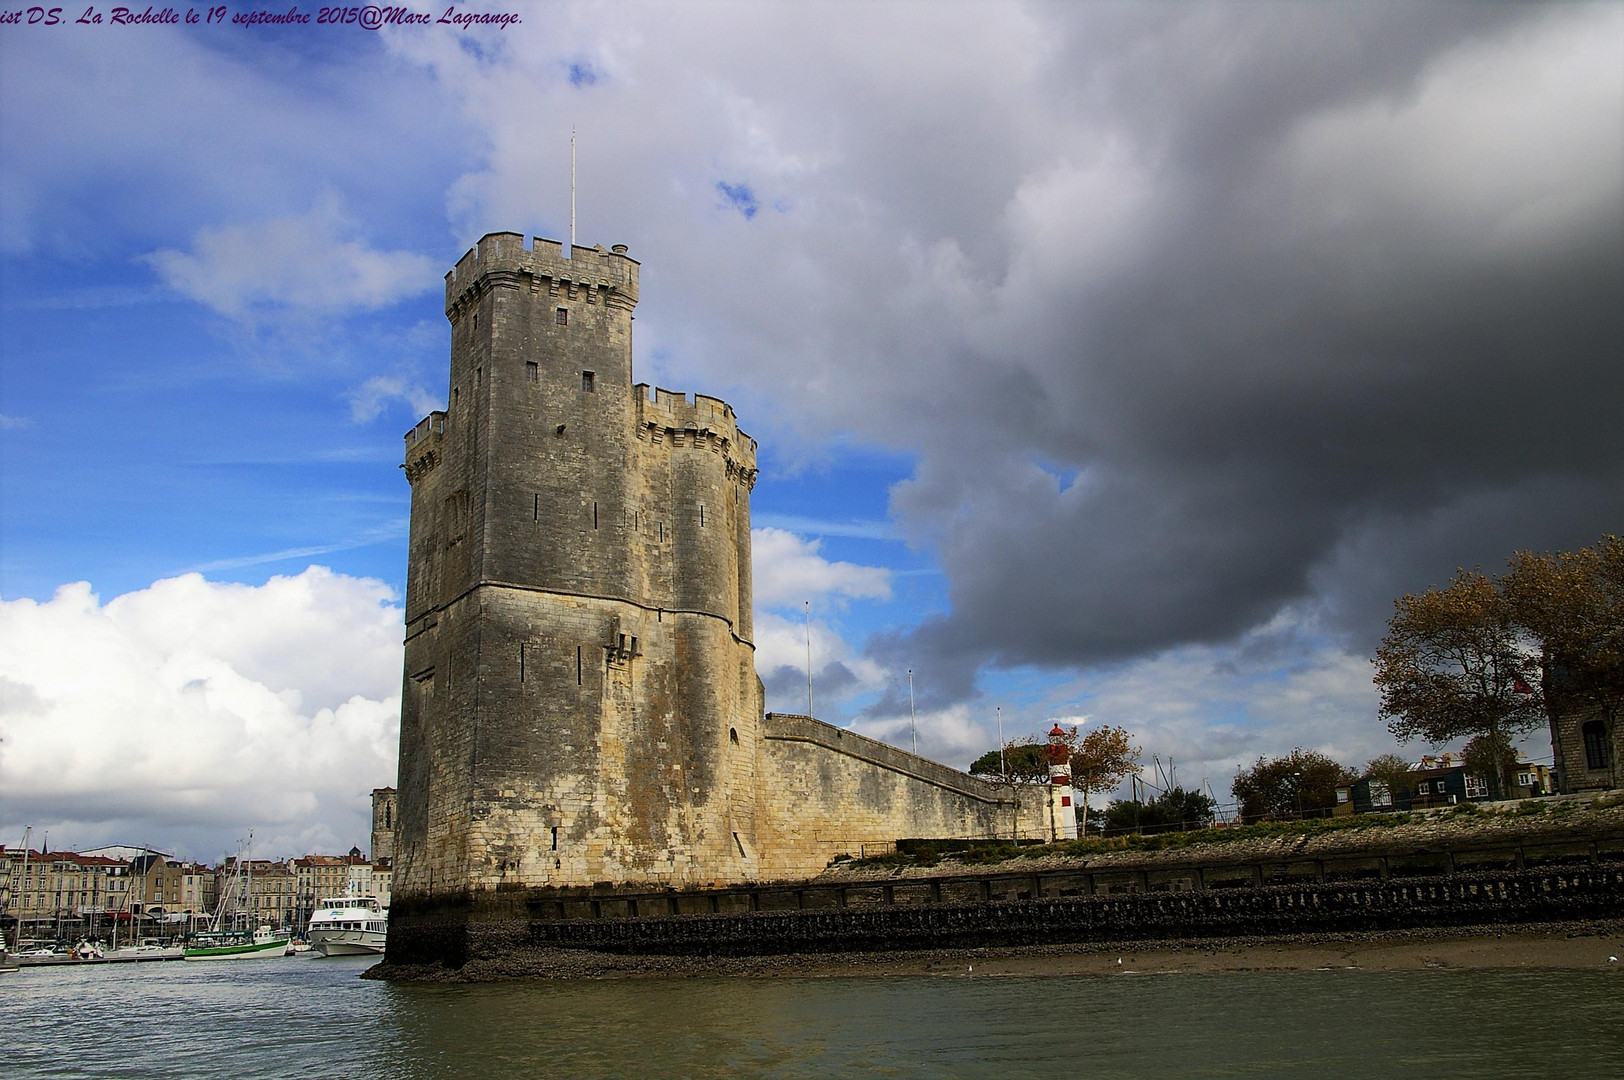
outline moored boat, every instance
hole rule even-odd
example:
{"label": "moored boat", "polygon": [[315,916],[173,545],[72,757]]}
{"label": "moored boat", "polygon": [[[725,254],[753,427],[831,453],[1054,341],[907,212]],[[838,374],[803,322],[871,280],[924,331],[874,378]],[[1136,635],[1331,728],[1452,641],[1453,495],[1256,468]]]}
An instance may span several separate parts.
{"label": "moored boat", "polygon": [[322,900],[312,915],[308,927],[308,936],[312,948],[323,956],[377,954],[384,952],[387,930],[387,915],[377,898],[347,896]]}
{"label": "moored boat", "polygon": [[184,958],[189,961],[240,959],[286,955],[290,934],[285,931],[276,931],[265,924],[254,930],[218,930],[202,931],[192,935],[184,949]]}

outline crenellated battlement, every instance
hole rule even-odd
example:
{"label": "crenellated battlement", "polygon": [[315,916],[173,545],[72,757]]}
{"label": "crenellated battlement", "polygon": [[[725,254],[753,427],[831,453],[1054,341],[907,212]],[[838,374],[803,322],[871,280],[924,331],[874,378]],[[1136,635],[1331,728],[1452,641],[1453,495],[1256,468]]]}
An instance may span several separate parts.
{"label": "crenellated battlement", "polygon": [[649,383],[638,383],[633,389],[637,403],[636,432],[638,439],[675,446],[683,445],[700,446],[723,455],[747,483],[753,485],[756,472],[756,441],[739,429],[733,408],[720,398],[695,393],[691,401],[684,393],[655,388],[651,399]]}
{"label": "crenellated battlement", "polygon": [[532,288],[547,288],[550,294],[608,304],[629,311],[638,303],[639,263],[626,254],[626,245],[615,245],[608,252],[601,247],[573,246],[570,259],[565,257],[562,242],[536,237],[527,249],[522,233],[488,233],[446,274],[446,315],[455,322],[462,307],[476,299],[494,280],[506,278],[519,284],[528,278]]}

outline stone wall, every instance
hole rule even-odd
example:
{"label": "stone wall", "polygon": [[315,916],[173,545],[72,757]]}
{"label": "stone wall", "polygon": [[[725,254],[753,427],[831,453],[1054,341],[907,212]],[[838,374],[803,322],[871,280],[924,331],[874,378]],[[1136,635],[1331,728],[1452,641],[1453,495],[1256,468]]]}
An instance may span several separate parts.
{"label": "stone wall", "polygon": [[1003,786],[978,779],[853,732],[798,715],[768,714],[763,725],[760,751],[758,805],[760,860],[764,880],[797,880],[820,873],[837,855],[876,855],[901,838],[1048,839],[1045,789]]}
{"label": "stone wall", "polygon": [[900,886],[853,895],[849,890],[766,890],[709,897],[706,908],[684,903],[701,897],[650,898],[628,915],[628,898],[610,898],[555,918],[551,902],[499,897],[429,910],[418,904],[394,915],[383,976],[411,976],[414,965],[456,969],[478,958],[483,978],[535,972],[546,952],[559,949],[640,955],[724,956],[997,947],[1084,942],[1313,934],[1455,926],[1507,925],[1624,917],[1624,863],[1613,861],[1375,879],[1296,879],[1273,885],[1090,894],[1077,889],[1045,889],[1041,880],[1029,879],[1026,890],[1007,889],[998,878],[934,884],[937,892],[914,894]]}
{"label": "stone wall", "polygon": [[[1624,762],[1624,725],[1607,723],[1600,709],[1575,706],[1563,701],[1559,695],[1553,695],[1553,712],[1551,730],[1558,790],[1564,794],[1620,787],[1619,763]],[[1602,743],[1605,753],[1600,767],[1596,767],[1587,751],[1584,734],[1587,725],[1597,725],[1602,733]]]}

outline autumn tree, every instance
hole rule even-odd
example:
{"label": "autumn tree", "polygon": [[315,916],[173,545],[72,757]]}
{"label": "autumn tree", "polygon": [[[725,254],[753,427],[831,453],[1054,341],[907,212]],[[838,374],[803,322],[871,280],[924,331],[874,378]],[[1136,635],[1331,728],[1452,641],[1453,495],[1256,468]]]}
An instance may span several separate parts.
{"label": "autumn tree", "polygon": [[[1380,712],[1391,732],[1403,742],[1420,737],[1436,745],[1479,734],[1509,740],[1546,722],[1538,690],[1539,662],[1526,647],[1511,602],[1497,584],[1479,571],[1460,570],[1450,587],[1401,597],[1374,658],[1375,682],[1381,694]],[[1500,770],[1494,775],[1500,790],[1506,790],[1506,776]]]}
{"label": "autumn tree", "polygon": [[[1615,745],[1617,726],[1624,708],[1624,539],[1608,534],[1594,547],[1542,556],[1526,551],[1516,553],[1502,585],[1514,620],[1539,643],[1541,654],[1547,708],[1590,712],[1603,722],[1608,747]],[[1617,783],[1617,762],[1609,755],[1613,783]]]}
{"label": "autumn tree", "polygon": [[1084,735],[1076,744],[1071,755],[1072,781],[1074,789],[1083,795],[1078,821],[1085,831],[1088,815],[1089,796],[1113,791],[1130,775],[1138,772],[1142,747],[1132,745],[1129,733],[1122,727],[1102,726]]}
{"label": "autumn tree", "polygon": [[1335,807],[1335,789],[1358,778],[1347,768],[1323,753],[1296,748],[1289,755],[1272,759],[1260,757],[1252,768],[1238,773],[1231,789],[1238,803],[1243,821],[1249,823],[1261,820],[1288,818],[1311,814]]}

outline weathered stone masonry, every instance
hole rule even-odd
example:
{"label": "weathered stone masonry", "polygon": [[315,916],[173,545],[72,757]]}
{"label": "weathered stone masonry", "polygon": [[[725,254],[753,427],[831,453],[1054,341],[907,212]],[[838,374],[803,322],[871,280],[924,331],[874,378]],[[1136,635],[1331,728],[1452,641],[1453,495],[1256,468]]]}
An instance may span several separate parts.
{"label": "weathered stone masonry", "polygon": [[763,688],[754,670],[749,499],[756,477],[755,445],[725,402],[633,383],[630,322],[638,297],[638,265],[622,247],[563,249],[555,242],[498,232],[483,237],[446,278],[446,312],[453,331],[449,404],[409,432],[404,466],[412,491],[394,894],[399,912],[440,897],[611,884],[687,888],[810,877],[837,855],[906,836],[1000,837],[1036,835],[1042,826],[1039,807],[1021,807],[1003,789],[807,717],[763,717]]}

